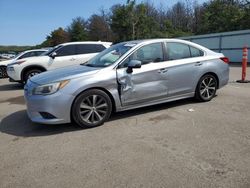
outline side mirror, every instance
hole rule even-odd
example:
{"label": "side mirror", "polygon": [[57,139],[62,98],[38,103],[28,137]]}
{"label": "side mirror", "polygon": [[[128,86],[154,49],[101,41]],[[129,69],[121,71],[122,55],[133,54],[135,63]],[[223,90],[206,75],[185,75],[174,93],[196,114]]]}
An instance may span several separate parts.
{"label": "side mirror", "polygon": [[137,60],[133,60],[129,61],[127,69],[127,73],[132,73],[133,72],[133,68],[141,68],[141,61]]}
{"label": "side mirror", "polygon": [[57,55],[57,53],[56,52],[52,52],[54,53],[50,54],[50,56],[53,60]]}

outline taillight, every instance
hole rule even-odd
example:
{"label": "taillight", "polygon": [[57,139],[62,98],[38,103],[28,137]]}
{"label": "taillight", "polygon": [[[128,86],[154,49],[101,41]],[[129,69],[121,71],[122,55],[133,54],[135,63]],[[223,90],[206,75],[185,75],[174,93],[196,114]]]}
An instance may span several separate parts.
{"label": "taillight", "polygon": [[229,64],[230,60],[229,62],[229,58],[225,57],[221,57],[223,58],[220,58],[223,62]]}

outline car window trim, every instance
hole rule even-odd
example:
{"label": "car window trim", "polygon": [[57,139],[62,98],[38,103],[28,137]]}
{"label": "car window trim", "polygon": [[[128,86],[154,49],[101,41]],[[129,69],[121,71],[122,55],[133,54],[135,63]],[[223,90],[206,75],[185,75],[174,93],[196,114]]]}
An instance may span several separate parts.
{"label": "car window trim", "polygon": [[[164,48],[164,42],[160,42],[162,41],[158,42],[155,42],[144,44],[140,46],[139,46],[130,53],[120,61],[121,62],[117,65],[117,69],[123,68],[127,68],[125,67],[120,67],[121,63],[122,65],[124,61],[126,61],[127,58],[131,56],[134,52],[147,45],[156,44],[160,43],[161,45],[162,52],[163,56],[163,60],[159,62],[149,62],[152,63],[161,63],[166,61],[164,53],[165,53]],[[148,63],[146,64],[142,64],[142,66],[145,65],[150,64]]]}

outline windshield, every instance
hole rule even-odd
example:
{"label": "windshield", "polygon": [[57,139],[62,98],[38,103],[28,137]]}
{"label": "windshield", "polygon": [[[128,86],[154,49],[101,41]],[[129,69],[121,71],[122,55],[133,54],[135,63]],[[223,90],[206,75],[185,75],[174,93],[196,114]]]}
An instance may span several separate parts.
{"label": "windshield", "polygon": [[57,46],[56,46],[53,48],[41,54],[40,56],[50,55],[51,54],[63,45],[59,45]]}
{"label": "windshield", "polygon": [[14,58],[16,59],[23,55],[25,52],[19,52]]}
{"label": "windshield", "polygon": [[114,63],[124,54],[134,46],[137,44],[135,43],[121,43],[114,45],[100,53],[89,61],[88,63],[82,65],[88,66],[95,67],[106,67],[113,64]]}

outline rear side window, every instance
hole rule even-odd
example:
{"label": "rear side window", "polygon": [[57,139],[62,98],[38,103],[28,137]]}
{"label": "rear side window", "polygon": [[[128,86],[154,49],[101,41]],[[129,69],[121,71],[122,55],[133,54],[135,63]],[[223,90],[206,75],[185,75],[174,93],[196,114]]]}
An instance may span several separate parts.
{"label": "rear side window", "polygon": [[167,43],[167,56],[168,60],[176,60],[180,59],[189,58],[191,57],[190,49],[188,45],[180,43],[179,43],[169,42],[171,43]]}
{"label": "rear side window", "polygon": [[103,45],[99,44],[79,44],[77,45],[76,46],[76,54],[84,54],[93,53],[97,53],[103,51],[105,49],[106,49]]}
{"label": "rear side window", "polygon": [[106,49],[103,45],[99,44],[97,45],[95,45],[96,51],[96,52],[100,52]]}
{"label": "rear side window", "polygon": [[192,58],[193,57],[199,57],[204,55],[204,52],[194,47],[190,46],[190,50]]}

